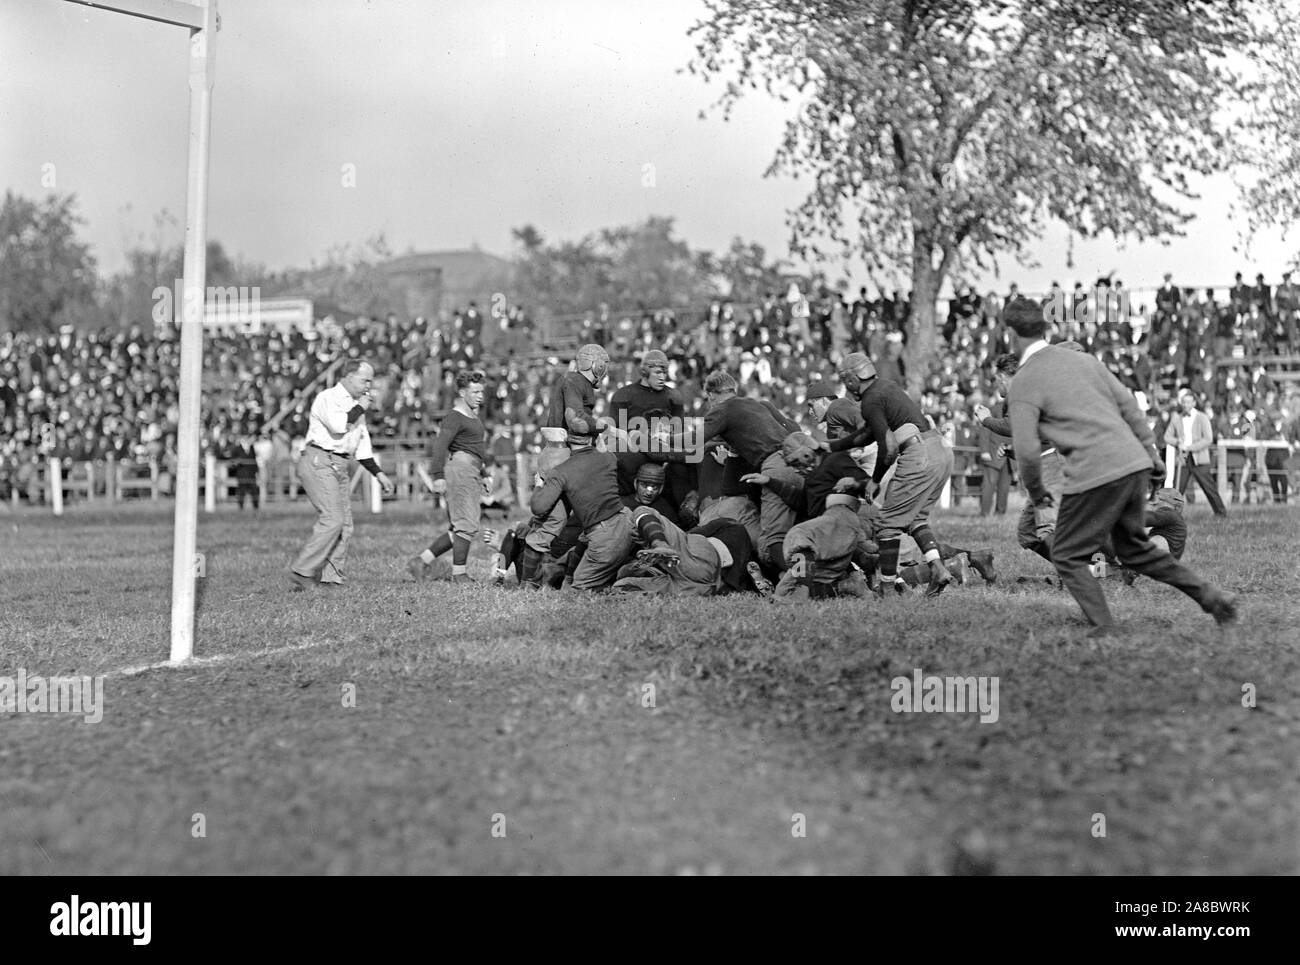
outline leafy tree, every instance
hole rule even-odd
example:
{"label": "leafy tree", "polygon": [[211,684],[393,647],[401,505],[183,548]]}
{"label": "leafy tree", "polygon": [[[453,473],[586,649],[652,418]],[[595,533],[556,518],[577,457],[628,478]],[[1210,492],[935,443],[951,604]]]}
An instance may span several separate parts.
{"label": "leafy tree", "polygon": [[728,299],[740,304],[760,302],[766,293],[771,293],[779,298],[784,298],[791,275],[790,267],[783,260],[771,261],[762,245],[755,243],[746,243],[741,237],[734,237],[727,251],[716,259],[715,273],[722,281]]}
{"label": "leafy tree", "polygon": [[0,212],[0,328],[7,327],[17,331],[54,332],[63,324],[91,324],[96,312],[96,263],[87,245],[78,239],[77,230],[85,221],[75,213],[75,195],[50,195],[41,203],[7,191]]}
{"label": "leafy tree", "polygon": [[674,218],[653,216],[641,223],[598,230],[579,240],[549,244],[537,228],[530,224],[513,230],[516,246],[514,300],[552,316],[580,316],[605,305],[615,313],[666,308],[687,309],[724,296],[738,302],[758,302],[766,291],[783,294],[792,275],[786,263],[770,261],[763,247],[736,237],[723,255],[691,248],[687,242],[675,236]]}
{"label": "leafy tree", "polygon": [[381,232],[361,244],[336,245],[328,250],[322,264],[314,262],[309,270],[287,273],[284,282],[286,287],[295,287],[314,300],[327,302],[359,315],[381,317],[390,312],[405,311],[403,299],[381,266],[393,258],[393,252]]}
{"label": "leafy tree", "polygon": [[[1252,236],[1265,227],[1281,227],[1284,233],[1300,220],[1300,56],[1300,18],[1286,0],[1272,0],[1260,4],[1259,15],[1251,21],[1251,47],[1248,58],[1256,72],[1247,99],[1251,109],[1236,119],[1234,133],[1235,158],[1242,173],[1250,172],[1240,183],[1248,221],[1247,233]],[[1291,257],[1292,267],[1300,267],[1300,250]]]}
{"label": "leafy tree", "polygon": [[[1190,218],[1183,205],[1194,197],[1188,175],[1213,173],[1230,165],[1222,108],[1239,101],[1247,86],[1229,58],[1247,47],[1246,4],[1232,0],[706,0],[709,15],[690,29],[698,45],[689,69],[707,79],[726,79],[718,104],[725,116],[748,88],[800,101],[767,172],[810,176],[813,189],[791,216],[792,252],[816,259],[861,259],[874,270],[911,280],[909,361],[927,361],[936,350],[935,311],[939,289],[955,270],[996,265],[999,255],[1027,264],[1049,218],[1059,219],[1078,235],[1153,238],[1177,234]],[[915,363],[907,368],[915,383],[925,368]]]}

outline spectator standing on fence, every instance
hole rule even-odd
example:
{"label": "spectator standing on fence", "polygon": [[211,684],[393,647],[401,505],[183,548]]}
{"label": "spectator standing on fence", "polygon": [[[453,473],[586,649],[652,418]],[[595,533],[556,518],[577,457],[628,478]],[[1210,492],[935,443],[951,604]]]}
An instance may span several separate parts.
{"label": "spectator standing on fence", "polygon": [[299,480],[318,515],[314,530],[289,571],[294,591],[316,584],[335,590],[343,585],[347,545],[353,528],[351,509],[349,461],[354,457],[378,481],[385,495],[391,495],[396,487],[375,461],[364,413],[374,400],[371,394],[374,372],[370,363],[353,358],[342,365],[339,383],[317,395],[312,404],[305,447],[298,463]]}
{"label": "spectator standing on fence", "polygon": [[[1008,401],[1015,447],[1026,486],[1034,502],[1039,531],[1051,533],[1053,564],[1093,628],[1089,636],[1114,635],[1116,628],[1099,581],[1089,572],[1092,555],[1109,535],[1120,562],[1140,573],[1177,588],[1192,598],[1222,626],[1237,620],[1236,598],[1207,582],[1150,541],[1144,526],[1145,507],[1153,476],[1163,479],[1164,465],[1156,451],[1154,436],[1130,394],[1096,358],[1047,345],[1043,307],[1033,300],[1023,300],[1008,309],[1007,321],[1017,337],[1020,366],[1010,385]],[[1059,508],[1043,483],[1039,456],[1044,442],[1057,448],[1064,457],[1065,483]]]}
{"label": "spectator standing on fence", "polygon": [[1205,494],[1215,515],[1226,516],[1227,512],[1209,470],[1211,448],[1213,441],[1213,430],[1208,416],[1197,408],[1195,396],[1186,388],[1179,394],[1178,404],[1181,415],[1173,415],[1164,436],[1165,445],[1176,447],[1178,464],[1175,485],[1180,494],[1185,494],[1190,481],[1194,478]]}

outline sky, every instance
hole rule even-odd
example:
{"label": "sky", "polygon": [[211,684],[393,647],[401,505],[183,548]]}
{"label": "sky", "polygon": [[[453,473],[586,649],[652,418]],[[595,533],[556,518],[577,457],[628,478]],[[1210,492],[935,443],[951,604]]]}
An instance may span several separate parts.
{"label": "sky", "polygon": [[[701,0],[659,0],[650,4],[597,0],[221,0],[213,106],[209,231],[230,253],[277,268],[305,266],[335,246],[383,233],[394,252],[480,248],[506,257],[512,253],[511,229],[531,222],[550,240],[575,239],[603,227],[665,214],[677,218],[678,235],[697,248],[724,249],[736,235],[786,254],[786,215],[806,194],[807,182],[763,177],[793,107],[757,92],[741,101],[729,121],[701,114],[719,90],[684,71],[694,48],[686,30],[706,12]],[[165,209],[184,221],[188,120],[187,45],[184,30],[59,0],[0,0],[0,187],[34,198],[50,191],[74,192],[102,273],[121,269],[129,245],[154,240],[156,215]],[[1239,251],[1240,223],[1231,216],[1234,187],[1221,177],[1204,184],[1187,238],[1120,248],[1110,239],[1075,244],[1071,271],[1064,228],[1050,231],[1036,252],[1037,270],[1004,264],[1001,278],[975,277],[977,288],[1038,290],[1115,271],[1129,288],[1155,287],[1168,269],[1178,284],[1227,286],[1234,271],[1276,279],[1300,246],[1272,232]],[[827,273],[856,287],[866,279],[836,264]]]}

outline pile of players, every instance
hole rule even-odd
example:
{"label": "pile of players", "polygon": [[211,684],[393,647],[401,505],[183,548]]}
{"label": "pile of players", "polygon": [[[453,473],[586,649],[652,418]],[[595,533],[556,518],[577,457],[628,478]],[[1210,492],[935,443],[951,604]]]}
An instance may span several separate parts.
{"label": "pile of players", "polygon": [[[741,397],[731,374],[717,369],[705,378],[706,410],[700,426],[686,420],[681,398],[667,385],[668,361],[662,351],[645,352],[639,381],[614,392],[607,416],[596,418],[596,391],[606,377],[610,357],[592,343],[579,349],[574,370],[560,375],[551,388],[530,520],[506,535],[493,566],[498,583],[513,565],[520,587],[704,595],[751,591],[785,600],[919,593],[932,598],[968,578],[968,563],[989,583],[995,579],[992,554],[939,543],[929,517],[953,473],[953,449],[898,383],[882,379],[865,353],[848,354],[836,373],[848,395],[843,399],[824,381],[810,387],[805,401],[826,438],[816,440],[768,401]],[[1096,579],[1117,554],[1126,568],[1181,590],[1224,626],[1237,622],[1237,599],[1179,563],[1186,540],[1181,497],[1163,489],[1149,505],[1145,495],[1166,472],[1152,433],[1128,391],[1096,361],[1069,343],[1049,344],[1044,306],[1023,298],[1006,310],[1017,353],[999,359],[1004,411],[977,413],[988,430],[1011,439],[1028,498],[1019,528],[1020,543],[1049,561],[1099,637],[1119,632]],[[434,486],[447,493],[451,530],[408,564],[416,579],[425,577],[442,552],[453,552],[452,580],[467,581],[465,564],[480,518],[485,430],[477,415],[485,380],[482,373],[461,373],[456,407],[445,419],[433,451]]]}
{"label": "pile of players", "polygon": [[[575,370],[562,374],[551,388],[535,488],[531,500],[532,518],[506,533],[494,561],[493,580],[501,584],[513,568],[520,587],[701,595],[754,592],[788,601],[891,592],[936,596],[955,583],[996,580],[992,552],[940,544],[929,527],[929,514],[952,472],[952,450],[898,384],[880,380],[866,355],[849,355],[838,374],[853,398],[840,398],[827,380],[813,384],[806,397],[810,421],[824,428],[826,441],[815,440],[768,401],[739,397],[735,380],[723,370],[710,374],[704,385],[708,406],[703,425],[694,431],[680,396],[668,384],[668,360],[662,351],[648,351],[642,360],[640,380],[616,390],[602,419],[593,415],[610,360],[603,347],[592,344],[579,349]],[[469,581],[465,564],[479,529],[486,431],[477,417],[485,382],[481,373],[461,372],[457,399],[433,446],[430,470],[436,492],[445,493],[451,528],[407,566],[417,580],[439,573],[459,582]],[[450,574],[436,563],[448,551],[453,555]]]}

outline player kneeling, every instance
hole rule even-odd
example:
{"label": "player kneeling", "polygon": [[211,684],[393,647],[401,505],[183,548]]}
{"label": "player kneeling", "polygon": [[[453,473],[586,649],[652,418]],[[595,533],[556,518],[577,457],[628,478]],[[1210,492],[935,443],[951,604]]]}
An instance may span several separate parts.
{"label": "player kneeling", "polygon": [[845,596],[860,597],[868,595],[869,587],[865,573],[875,569],[871,559],[876,548],[870,541],[863,523],[858,514],[860,502],[857,497],[842,493],[832,493],[826,497],[826,508],[822,515],[793,526],[784,538],[783,549],[789,568],[783,573],[775,591],[776,598],[784,602]]}

